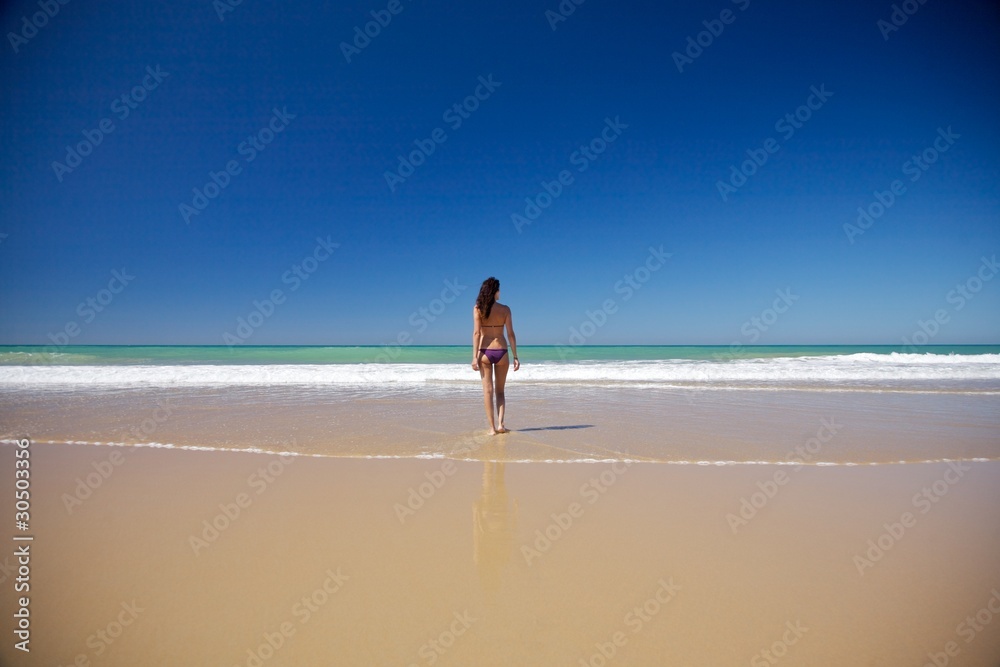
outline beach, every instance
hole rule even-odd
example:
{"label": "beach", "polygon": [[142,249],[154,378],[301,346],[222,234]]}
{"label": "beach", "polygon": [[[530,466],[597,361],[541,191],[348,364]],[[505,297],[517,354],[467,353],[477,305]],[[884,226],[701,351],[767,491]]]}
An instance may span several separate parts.
{"label": "beach", "polygon": [[[30,585],[30,654],[17,650],[9,629],[0,656],[4,665],[569,665],[995,665],[1000,652],[1000,442],[1000,396],[992,352],[961,359],[890,357],[894,381],[878,380],[867,356],[801,356],[793,374],[786,354],[749,378],[732,359],[712,360],[706,351],[700,359],[649,363],[672,378],[634,378],[635,366],[619,361],[549,362],[508,384],[508,435],[487,435],[479,387],[440,364],[426,369],[438,382],[412,382],[406,363],[375,369],[394,378],[374,384],[335,381],[368,371],[357,366],[215,365],[215,384],[199,377],[198,364],[8,365],[3,370],[0,496],[13,499],[19,451],[30,451],[30,524],[11,545],[30,545],[29,572],[16,575],[15,551],[0,560],[8,587],[25,575]],[[3,616],[14,620],[19,601],[6,595]]]}
{"label": "beach", "polygon": [[1000,667],[1000,98],[1000,4],[993,2],[584,2],[437,3],[378,0],[291,4],[235,0],[109,5],[66,0],[4,2],[7,57],[0,60],[4,148],[0,163],[0,542],[0,667]]}

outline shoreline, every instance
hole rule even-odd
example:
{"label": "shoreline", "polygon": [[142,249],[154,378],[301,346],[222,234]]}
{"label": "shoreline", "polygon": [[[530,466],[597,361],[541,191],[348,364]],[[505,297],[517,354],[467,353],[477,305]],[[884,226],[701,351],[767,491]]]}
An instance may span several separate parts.
{"label": "shoreline", "polygon": [[329,389],[306,391],[297,387],[202,389],[174,388],[55,392],[0,392],[0,440],[29,435],[39,441],[170,445],[174,448],[263,451],[350,458],[449,458],[459,460],[498,457],[490,452],[503,444],[505,461],[601,461],[624,460],[687,463],[764,463],[853,464],[1000,459],[1000,395],[856,393],[839,394],[795,391],[751,391],[699,392],[634,388],[554,390],[520,386],[507,391],[507,425],[513,432],[493,438],[487,435],[480,388],[363,392]]}
{"label": "shoreline", "polygon": [[[244,454],[340,460],[391,460],[518,463],[558,464],[640,463],[685,466],[716,467],[738,466],[839,467],[889,466],[960,463],[984,463],[1000,461],[1000,456],[991,458],[945,458],[918,460],[852,462],[794,460],[780,461],[754,460],[698,461],[618,458],[528,459],[492,458],[493,454],[460,458],[448,454],[429,455],[349,454],[303,453],[285,450],[244,449],[152,442],[143,443],[39,440],[31,439],[32,443],[44,445],[148,449],[158,449],[182,451]],[[13,445],[17,443],[17,439],[0,438],[0,445]],[[484,430],[481,437],[489,437]]]}

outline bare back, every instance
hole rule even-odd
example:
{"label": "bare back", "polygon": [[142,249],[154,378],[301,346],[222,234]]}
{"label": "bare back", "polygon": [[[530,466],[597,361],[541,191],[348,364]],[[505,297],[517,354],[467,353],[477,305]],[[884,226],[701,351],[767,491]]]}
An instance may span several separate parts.
{"label": "bare back", "polygon": [[504,335],[504,328],[509,319],[510,309],[505,305],[498,303],[494,303],[491,309],[489,318],[484,320],[480,311],[480,325],[482,332],[482,340],[481,347],[486,348],[499,348],[506,349],[508,346],[507,341]]}

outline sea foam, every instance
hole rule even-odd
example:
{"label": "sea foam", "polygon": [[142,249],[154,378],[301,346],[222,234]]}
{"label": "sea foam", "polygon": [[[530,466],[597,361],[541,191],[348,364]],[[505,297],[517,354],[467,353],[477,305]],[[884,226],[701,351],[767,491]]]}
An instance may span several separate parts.
{"label": "sea foam", "polygon": [[[707,388],[830,388],[905,389],[924,390],[935,387],[953,390],[1000,391],[1000,354],[962,355],[857,353],[842,355],[760,358],[721,358],[710,360],[603,361],[543,362],[524,364],[518,372],[508,371],[508,382],[535,384],[551,383],[589,386],[654,385]],[[339,385],[357,387],[415,385],[463,385],[480,383],[480,375],[467,364],[397,364],[361,363],[351,364],[189,365],[92,365],[0,366],[0,389],[122,387],[277,386],[284,385],[318,386]]]}

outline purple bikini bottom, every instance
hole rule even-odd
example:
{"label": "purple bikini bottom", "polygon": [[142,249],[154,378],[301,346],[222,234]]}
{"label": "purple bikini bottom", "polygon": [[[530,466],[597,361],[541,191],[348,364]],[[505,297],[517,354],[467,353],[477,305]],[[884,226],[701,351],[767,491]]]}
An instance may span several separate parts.
{"label": "purple bikini bottom", "polygon": [[495,364],[499,362],[508,351],[505,349],[499,349],[481,348],[480,351],[483,354],[489,359],[491,363]]}

